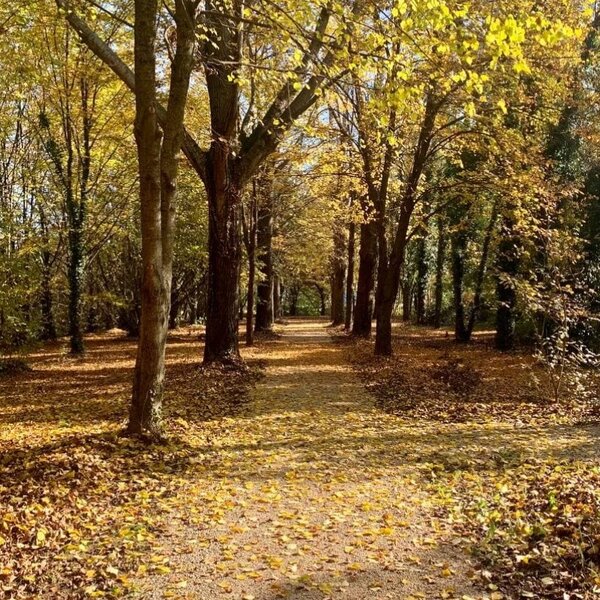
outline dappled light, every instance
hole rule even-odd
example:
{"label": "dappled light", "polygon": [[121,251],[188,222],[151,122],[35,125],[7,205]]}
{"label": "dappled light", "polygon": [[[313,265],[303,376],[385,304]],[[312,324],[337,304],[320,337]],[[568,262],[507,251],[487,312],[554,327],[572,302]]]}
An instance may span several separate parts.
{"label": "dappled light", "polygon": [[[327,321],[294,320],[280,330],[283,334],[244,354],[251,365],[266,365],[264,376],[253,370],[224,377],[200,369],[198,333],[175,332],[168,344],[169,375],[165,401],[171,441],[153,448],[120,436],[128,401],[126,383],[133,365],[134,343],[122,337],[91,337],[85,359],[66,359],[59,346],[35,354],[32,375],[52,382],[42,402],[30,405],[32,379],[18,375],[2,380],[2,432],[2,496],[11,508],[4,513],[3,574],[5,590],[50,589],[55,597],[72,597],[84,588],[91,596],[104,590],[144,597],[215,598],[223,596],[266,598],[384,597],[393,589],[402,597],[480,597],[491,585],[488,569],[469,554],[474,545],[481,552],[479,533],[470,527],[482,522],[478,503],[518,475],[522,494],[540,469],[582,473],[597,462],[600,450],[598,426],[552,421],[517,424],[514,418],[457,422],[383,413],[353,368],[362,355],[326,330]],[[425,352],[435,335],[409,330]],[[426,395],[421,399],[433,416],[440,404]],[[95,356],[104,353],[108,367],[99,370]],[[497,355],[487,353],[480,365],[497,360]]]}
{"label": "dappled light", "polygon": [[593,600],[600,592],[600,1],[580,0],[15,0],[0,3],[0,595],[8,600],[524,600]]}

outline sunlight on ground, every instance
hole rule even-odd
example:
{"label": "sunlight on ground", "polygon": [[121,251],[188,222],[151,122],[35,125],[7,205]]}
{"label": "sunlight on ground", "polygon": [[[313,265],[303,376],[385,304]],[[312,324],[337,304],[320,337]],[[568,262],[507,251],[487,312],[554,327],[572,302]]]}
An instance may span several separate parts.
{"label": "sunlight on ground", "polygon": [[[572,426],[551,421],[534,426],[511,421],[455,422],[382,413],[346,360],[349,349],[331,340],[323,322],[293,320],[284,330],[284,336],[245,352],[249,361],[267,361],[266,375],[246,399],[232,375],[201,379],[199,368],[201,348],[196,336],[177,331],[170,340],[167,409],[171,441],[167,446],[146,448],[117,435],[126,414],[135,347],[132,341],[114,336],[91,338],[84,359],[67,359],[57,345],[32,356],[33,372],[0,380],[1,503],[7,508],[0,519],[0,576],[6,589],[20,589],[25,596],[43,587],[53,597],[72,597],[84,590],[84,597],[135,595],[141,598],[350,599],[492,597],[486,569],[467,551],[482,535],[468,523],[487,528],[496,514],[506,514],[519,524],[518,504],[527,502],[537,473],[544,473],[547,481],[556,481],[555,465],[567,457],[572,465],[596,464],[599,446],[597,426]],[[419,338],[409,353],[418,361],[433,351]],[[482,499],[489,503],[506,502],[482,513]],[[519,536],[514,543],[521,556],[528,556]],[[493,526],[504,531],[500,520]]]}

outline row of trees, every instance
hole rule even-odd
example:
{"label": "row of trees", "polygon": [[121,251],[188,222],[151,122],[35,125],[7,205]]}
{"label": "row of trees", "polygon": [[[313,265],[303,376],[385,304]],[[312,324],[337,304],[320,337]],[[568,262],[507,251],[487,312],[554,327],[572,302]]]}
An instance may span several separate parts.
{"label": "row of trees", "polygon": [[[335,323],[345,322],[356,335],[369,336],[376,315],[376,353],[392,353],[392,318],[400,291],[415,289],[417,320],[425,321],[429,256],[436,247],[434,322],[441,323],[446,245],[450,246],[458,336],[467,340],[481,308],[488,263],[495,257],[499,302],[499,337],[510,338],[519,279],[532,295],[548,283],[544,275],[570,261],[566,247],[576,253],[575,229],[568,220],[581,198],[573,193],[574,181],[557,173],[559,158],[551,154],[552,129],[573,106],[583,107],[594,53],[583,51],[593,15],[582,2],[464,2],[452,0],[398,0],[382,6],[368,2],[200,0],[90,2],[86,0],[28,0],[19,7],[2,8],[4,57],[12,45],[24,59],[18,66],[5,59],[6,93],[0,108],[4,132],[2,210],[3,254],[2,329],[19,310],[25,324],[39,311],[41,337],[53,338],[55,314],[65,314],[74,353],[82,351],[84,320],[97,326],[120,325],[139,335],[129,432],[160,437],[167,329],[181,319],[206,319],[205,363],[239,363],[238,324],[245,300],[248,344],[254,331],[269,330],[286,299],[294,313],[302,286],[312,286],[324,311],[327,280],[331,274],[331,307]],[[473,259],[476,263],[472,308],[464,308],[463,285]],[[39,310],[22,297],[34,267]],[[139,188],[139,212],[131,196]]]}
{"label": "row of trees", "polygon": [[[360,257],[352,333],[361,336],[370,336],[373,314],[377,322],[375,353],[391,355],[391,316],[401,298],[404,318],[408,319],[414,306],[415,322],[441,326],[446,295],[450,295],[456,340],[469,342],[477,319],[494,314],[497,347],[505,351],[514,347],[517,316],[529,336],[543,339],[561,330],[561,337],[576,347],[584,323],[593,323],[594,256],[597,243],[595,133],[598,121],[595,112],[597,15],[574,3],[545,7],[545,18],[531,4],[511,7],[510,17],[503,21],[488,14],[484,41],[476,19],[465,28],[463,21],[455,32],[448,26],[426,27],[437,18],[423,10],[420,31],[427,39],[419,39],[416,33],[397,50],[415,44],[400,64],[380,62],[378,72],[369,61],[366,78],[375,77],[375,83],[365,85],[365,75],[357,77],[331,105],[332,124],[339,133],[352,163],[362,167],[356,175],[364,183],[346,195],[356,194],[362,213],[348,224],[347,259],[344,238],[337,242],[332,277],[332,315],[335,325],[344,322],[343,301],[352,295],[344,290],[343,277],[348,263],[348,283],[354,278],[353,241],[357,224],[360,228]],[[428,47],[436,61],[423,60],[422,47]],[[390,39],[385,18],[378,32]],[[560,57],[548,50],[560,42]],[[585,14],[588,25],[576,25]]]}

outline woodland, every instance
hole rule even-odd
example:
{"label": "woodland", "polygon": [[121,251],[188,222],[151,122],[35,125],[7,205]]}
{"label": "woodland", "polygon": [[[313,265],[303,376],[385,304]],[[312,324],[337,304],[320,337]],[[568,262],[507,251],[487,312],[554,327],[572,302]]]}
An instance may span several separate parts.
{"label": "woodland", "polygon": [[600,596],[600,7],[594,0],[9,0],[0,6],[0,597],[12,598],[347,599],[590,599]]}

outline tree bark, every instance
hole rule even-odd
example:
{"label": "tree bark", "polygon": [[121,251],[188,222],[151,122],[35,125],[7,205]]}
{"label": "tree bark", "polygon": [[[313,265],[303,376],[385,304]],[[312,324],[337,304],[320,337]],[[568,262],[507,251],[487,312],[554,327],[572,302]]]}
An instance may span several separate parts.
{"label": "tree bark", "polygon": [[240,361],[238,340],[239,294],[239,279],[241,264],[241,222],[243,174],[236,156],[236,141],[239,119],[239,83],[235,74],[241,59],[242,27],[232,26],[234,20],[242,17],[243,5],[242,0],[234,0],[229,11],[224,11],[218,0],[207,0],[206,8],[207,39],[203,47],[207,88],[209,97],[212,139],[206,159],[205,185],[207,192],[209,208],[209,276],[206,335],[204,362],[236,363]]}
{"label": "tree bark", "polygon": [[426,324],[426,297],[428,277],[427,246],[427,230],[425,229],[420,237],[417,241],[417,273],[415,307],[416,311],[416,318],[417,324],[422,325]]}
{"label": "tree bark", "polygon": [[496,202],[493,206],[489,224],[486,229],[485,235],[482,247],[482,252],[476,277],[474,296],[467,324],[467,329],[470,337],[474,329],[475,324],[479,316],[481,305],[481,300],[485,276],[487,269],[488,260],[493,233],[495,228],[498,216],[498,210]]}
{"label": "tree bark", "polygon": [[441,322],[443,303],[443,284],[444,268],[446,248],[446,242],[445,225],[442,218],[438,218],[438,235],[436,257],[435,290],[435,303],[433,321],[433,325],[436,329],[441,327]]}
{"label": "tree bark", "polygon": [[334,238],[332,264],[331,285],[331,317],[333,326],[337,326],[344,323],[344,296],[345,290],[346,268],[345,256],[346,252],[345,242],[344,229],[339,222],[334,224]]}
{"label": "tree bark", "polygon": [[282,299],[281,295],[282,289],[280,277],[275,273],[274,276],[274,283],[273,304],[274,320],[281,319],[283,315],[282,308]]}
{"label": "tree bark", "polygon": [[175,18],[177,26],[177,46],[171,69],[168,104],[162,134],[159,127],[156,72],[157,0],[135,0],[135,28],[134,32],[136,107],[135,134],[138,151],[140,191],[142,252],[142,283],[140,332],[134,377],[128,428],[128,433],[158,438],[162,436],[162,401],[164,386],[166,344],[172,279],[175,207],[180,149],[184,132],[183,122],[195,47],[195,29],[192,6],[188,0],[175,0]]}
{"label": "tree bark", "polygon": [[40,228],[43,241],[43,245],[41,253],[42,270],[41,283],[41,296],[40,300],[42,327],[41,336],[42,340],[55,340],[57,335],[53,312],[53,300],[51,284],[51,272],[53,260],[49,247],[49,238],[48,227],[44,210],[40,206]]}
{"label": "tree bark", "polygon": [[[377,290],[377,313],[375,355],[388,356],[392,355],[392,317],[400,283],[401,269],[404,261],[408,235],[408,229],[411,215],[414,208],[414,200],[407,198],[401,208],[397,231],[389,263],[380,253],[379,261],[386,260],[387,265],[379,270]],[[414,191],[416,192],[416,185]]]}
{"label": "tree bark", "polygon": [[257,301],[255,331],[268,331],[272,330],[274,319],[274,279],[272,245],[273,231],[273,222],[272,199],[270,190],[265,190],[264,198],[262,196],[258,212],[257,227],[257,243],[259,266],[261,277],[257,285]]}
{"label": "tree bark", "polygon": [[497,298],[496,333],[495,342],[496,348],[502,351],[508,351],[514,349],[515,343],[515,321],[516,293],[512,279],[518,274],[520,245],[518,237],[514,230],[514,224],[512,218],[508,216],[504,218],[502,235],[498,250],[497,263]]}
{"label": "tree bark", "polygon": [[42,323],[41,339],[51,341],[56,340],[57,336],[56,328],[53,313],[53,302],[50,275],[46,271],[42,275],[41,303]]}
{"label": "tree bark", "polygon": [[248,286],[246,317],[246,346],[252,346],[254,342],[254,308],[255,294],[254,294],[256,270],[255,249],[254,244],[251,244],[248,256],[249,265]]}
{"label": "tree bark", "polygon": [[289,294],[288,292],[289,300],[289,316],[297,316],[297,307],[300,290],[299,286],[293,285],[289,288]]}
{"label": "tree bark", "polygon": [[411,317],[412,301],[412,287],[410,279],[406,277],[401,283],[402,305],[402,318],[403,322],[409,322]]}
{"label": "tree bark", "polygon": [[461,229],[453,234],[451,240],[451,255],[453,283],[453,296],[455,316],[455,340],[461,342],[469,342],[471,335],[471,331],[469,331],[465,323],[465,312],[463,300],[464,258],[467,245],[467,240],[466,233]]}
{"label": "tree bark", "polygon": [[355,259],[355,223],[351,221],[348,227],[348,258],[347,256],[348,269],[346,281],[346,299],[345,322],[345,330],[348,331],[351,329],[354,303],[354,281]]}
{"label": "tree bark", "polygon": [[71,354],[81,354],[84,350],[82,319],[82,291],[84,283],[84,251],[83,230],[86,217],[88,189],[91,165],[91,140],[92,118],[90,113],[89,94],[89,85],[84,75],[80,81],[82,117],[82,151],[80,155],[81,171],[79,200],[75,201],[75,195],[71,193],[67,206],[69,213],[69,264],[68,268],[70,289],[69,302],[69,321]]}
{"label": "tree bark", "polygon": [[141,228],[142,240],[142,280],[140,332],[128,428],[130,434],[148,434],[152,437],[159,437],[162,429],[162,400],[164,384],[165,363],[164,359],[167,329],[168,312],[162,253],[161,209],[161,181],[160,158],[162,137],[156,115],[156,64],[155,53],[157,0],[135,0],[135,67],[137,92],[136,105],[135,136],[138,150],[138,163],[140,182]]}
{"label": "tree bark", "polygon": [[168,330],[173,330],[178,327],[179,315],[181,307],[180,304],[180,300],[178,290],[172,289],[171,293],[168,326]]}
{"label": "tree bark", "polygon": [[255,295],[256,265],[257,239],[259,193],[258,186],[257,177],[255,177],[252,183],[252,192],[247,212],[242,208],[242,219],[244,239],[248,258],[248,284],[246,308],[246,333],[245,337],[247,346],[252,346],[254,342],[254,317]]}
{"label": "tree bark", "polygon": [[[75,355],[82,354],[84,350],[82,319],[82,295],[84,267],[83,231],[86,213],[87,189],[90,175],[91,153],[90,139],[91,133],[91,118],[88,102],[88,84],[84,75],[80,80],[82,119],[81,147],[75,148],[75,126],[69,89],[65,94],[61,102],[61,108],[63,143],[59,144],[52,135],[48,118],[43,111],[40,115],[40,128],[48,136],[44,141],[44,146],[60,180],[64,196],[68,230],[67,278],[68,282],[68,331],[70,339],[70,352]],[[79,155],[80,179],[79,196],[75,190],[76,174],[75,163]]]}
{"label": "tree bark", "polygon": [[388,259],[385,226],[385,206],[376,207],[377,211],[379,258],[378,280],[376,293],[377,311],[377,324],[375,350],[376,355],[388,356],[392,354],[392,317],[399,287],[401,269],[404,262],[410,221],[417,201],[417,190],[428,156],[434,130],[437,112],[441,105],[435,101],[431,93],[427,98],[424,116],[418,140],[414,151],[413,162],[400,208],[397,226],[391,252]]}
{"label": "tree bark", "polygon": [[315,283],[315,286],[319,295],[320,299],[320,316],[325,316],[327,311],[326,310],[326,295],[324,287],[320,286],[319,284]]}
{"label": "tree bark", "polygon": [[73,225],[69,232],[69,259],[68,270],[69,292],[69,324],[70,350],[71,354],[82,354],[84,350],[82,319],[82,297],[83,275],[83,249],[82,230],[79,225]]}
{"label": "tree bark", "polygon": [[360,225],[360,239],[359,262],[357,288],[352,335],[359,337],[367,337],[371,336],[374,303],[375,281],[375,275],[377,264],[377,245],[376,224],[373,220]]}
{"label": "tree bark", "polygon": [[[204,363],[220,362],[227,364],[240,362],[238,335],[239,306],[240,302],[238,285],[241,265],[241,190],[232,173],[226,174],[231,169],[225,166],[226,157],[220,156],[217,161],[220,165],[207,169],[211,178],[208,185],[209,205],[209,262],[206,337],[204,356]],[[210,164],[213,158],[211,151]]]}

